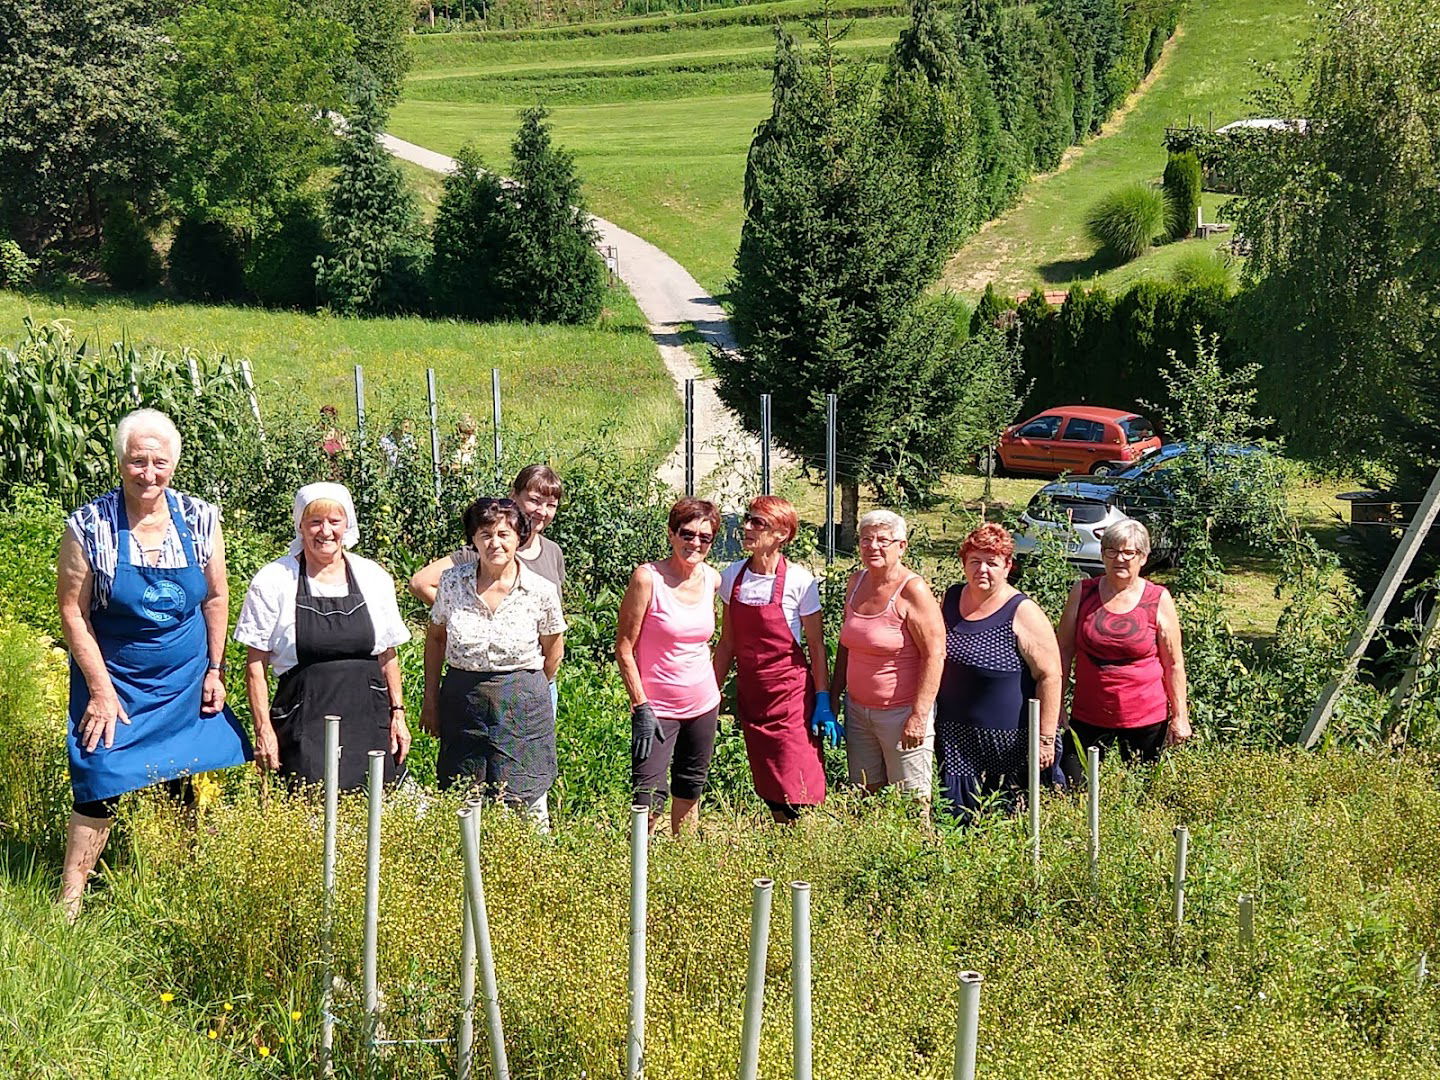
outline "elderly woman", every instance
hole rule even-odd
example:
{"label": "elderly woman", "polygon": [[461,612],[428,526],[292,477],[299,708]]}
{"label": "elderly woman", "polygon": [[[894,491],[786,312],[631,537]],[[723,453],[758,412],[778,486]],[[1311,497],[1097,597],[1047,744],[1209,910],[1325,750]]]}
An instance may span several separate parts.
{"label": "elderly woman", "polygon": [[462,519],[463,530],[479,558],[453,566],[442,573],[425,640],[423,727],[441,738],[437,774],[442,790],[463,782],[524,812],[543,830],[548,828],[548,792],[557,775],[555,722],[549,687],[563,655],[565,625],[556,586],[517,557],[530,537],[529,521],[512,499],[481,498],[467,507]]}
{"label": "elderly woman", "polygon": [[850,781],[875,792],[891,784],[928,804],[933,783],[934,707],[943,665],[945,631],[940,611],[927,583],[903,564],[908,532],[904,518],[888,510],[874,510],[859,520],[860,570],[851,576],[846,588],[843,621],[831,692],[845,694],[846,742]]}
{"label": "elderly woman", "polygon": [[1040,706],[1040,767],[1048,770],[1055,761],[1055,739],[1061,703],[1060,653],[1055,633],[1044,610],[1009,583],[1015,545],[1010,533],[998,524],[983,524],[968,535],[960,549],[966,583],[949,588],[940,604],[946,630],[944,666],[937,702],[936,750],[940,766],[942,799],[949,812],[968,820],[997,795],[1009,810],[1025,780],[1028,761],[1028,699],[1038,698]]}
{"label": "elderly woman", "polygon": [[245,762],[251,753],[239,725],[225,704],[224,653],[228,608],[224,547],[217,506],[168,489],[182,447],[174,423],[157,411],[142,408],[121,419],[113,438],[122,484],[72,513],[60,545],[57,594],[62,630],[71,655],[68,749],[74,804],[68,828],[60,901],[71,919],[78,915],[86,881],[106,843],[119,795],[154,784]]}
{"label": "elderly woman", "polygon": [[819,594],[815,578],[805,567],[787,562],[782,549],[797,534],[798,516],[792,503],[772,495],[751,500],[743,525],[743,541],[749,557],[731,564],[721,573],[719,593],[723,606],[722,628],[714,659],[716,681],[722,688],[732,666],[737,666],[737,707],[755,789],[778,823],[794,822],[799,807],[819,805],[825,797],[825,779],[819,741],[822,734],[836,744],[843,735],[830,706],[829,679]]}
{"label": "elderly woman", "polygon": [[1140,576],[1152,546],[1146,526],[1132,519],[1123,519],[1106,528],[1102,541],[1103,576],[1082,581],[1072,589],[1060,624],[1059,640],[1063,678],[1068,681],[1073,662],[1075,677],[1069,724],[1084,746],[1100,745],[1102,752],[1115,745],[1126,759],[1156,760],[1163,748],[1191,738],[1180,627],[1175,604],[1166,589]]}
{"label": "elderly woman", "polygon": [[[296,536],[287,554],[261,567],[249,586],[233,637],[247,647],[246,686],[254,723],[257,764],[297,784],[314,783],[324,780],[325,715],[341,716],[340,789],[353,790],[366,784],[369,750],[386,750],[385,775],[387,782],[395,780],[412,742],[404,712],[402,680],[395,648],[411,638],[397,606],[394,578],[375,562],[346,552],[360,537],[349,489],[337,483],[314,483],[301,488],[294,498],[293,515]],[[274,699],[270,698],[267,669],[273,670],[278,681]]]}
{"label": "elderly woman", "polygon": [[709,648],[715,627],[715,597],[719,587],[719,574],[704,562],[720,526],[719,512],[712,502],[686,497],[673,504],[668,517],[669,558],[636,567],[620,606],[616,643],[616,659],[631,702],[631,745],[634,804],[651,807],[650,828],[654,831],[667,798],[671,798],[671,830],[678,835],[685,820],[693,814],[707,782],[717,728],[720,693]]}
{"label": "elderly woman", "polygon": [[[517,552],[517,558],[527,567],[551,582],[562,598],[565,575],[565,559],[561,548],[543,533],[555,518],[564,489],[557,474],[547,465],[536,463],[521,468],[511,487],[511,497],[529,523],[528,538]],[[479,557],[475,548],[467,545],[428,564],[411,577],[409,587],[412,594],[428,606],[434,604],[441,575],[455,565],[474,565]],[[558,717],[558,697],[553,675],[550,684],[552,708]]]}

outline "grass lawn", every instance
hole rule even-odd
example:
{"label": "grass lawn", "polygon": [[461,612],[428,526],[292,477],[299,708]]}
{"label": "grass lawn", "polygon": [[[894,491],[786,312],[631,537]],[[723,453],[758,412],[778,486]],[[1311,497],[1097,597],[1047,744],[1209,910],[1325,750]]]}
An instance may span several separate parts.
{"label": "grass lawn", "polygon": [[[1038,286],[1055,289],[1086,281],[1117,288],[1140,276],[1162,275],[1177,258],[1195,246],[1220,242],[1194,240],[1157,248],[1122,268],[1098,257],[1083,228],[1087,211],[1104,193],[1135,179],[1159,181],[1167,160],[1162,138],[1168,125],[1211,120],[1219,125],[1251,114],[1247,97],[1261,82],[1258,65],[1288,63],[1312,23],[1306,0],[1191,0],[1177,32],[1146,88],[1103,135],[1074,152],[1059,171],[1029,184],[1018,207],[981,230],[952,259],[941,283],[960,293],[978,293],[992,280],[1007,293],[1016,294]],[[1207,193],[1204,205],[1208,219],[1215,216],[1220,200]]]}
{"label": "grass lawn", "polygon": [[17,338],[25,314],[40,320],[68,319],[79,332],[105,345],[124,337],[138,344],[220,351],[252,360],[263,412],[314,408],[331,401],[353,417],[353,366],[360,363],[376,399],[387,392],[424,402],[426,368],[434,367],[444,408],[489,416],[491,367],[500,367],[505,425],[515,431],[538,431],[559,443],[593,432],[608,420],[617,423],[616,436],[629,448],[662,452],[672,446],[679,433],[680,406],[634,301],[622,287],[608,293],[605,312],[596,327],[466,323],[409,318],[355,319],[253,308],[136,300],[100,291],[30,294],[0,291],[0,340]]}

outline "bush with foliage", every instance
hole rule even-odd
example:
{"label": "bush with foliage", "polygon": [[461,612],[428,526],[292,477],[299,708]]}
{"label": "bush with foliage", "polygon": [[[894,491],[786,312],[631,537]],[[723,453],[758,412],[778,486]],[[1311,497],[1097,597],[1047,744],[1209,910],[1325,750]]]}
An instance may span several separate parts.
{"label": "bush with foliage", "polygon": [[100,254],[101,267],[112,287],[122,291],[144,291],[158,287],[165,269],[147,230],[133,206],[126,200],[117,200],[111,207],[104,221]]}
{"label": "bush with foliage", "polygon": [[233,228],[215,219],[186,217],[182,219],[176,228],[168,256],[169,285],[184,299],[218,302],[240,300],[245,296],[244,255],[241,238]]}
{"label": "bush with foliage", "polygon": [[308,193],[297,193],[281,207],[274,222],[257,236],[249,251],[245,267],[245,281],[248,292],[263,304],[272,307],[312,310],[317,306],[316,264],[327,252],[323,211],[318,198]]}
{"label": "bush with foliage", "polygon": [[4,239],[0,241],[0,288],[19,289],[29,284],[34,273],[35,263],[14,240]]}
{"label": "bush with foliage", "polygon": [[481,320],[498,319],[501,300],[492,279],[507,242],[506,225],[507,194],[502,177],[486,168],[477,150],[468,144],[456,153],[456,168],[444,176],[442,196],[435,217],[432,234],[433,252],[430,266],[432,299],[436,310],[463,318]]}
{"label": "bush with foliage", "polygon": [[1089,211],[1086,221],[1086,229],[1092,240],[1119,262],[1128,262],[1142,254],[1166,231],[1167,205],[1164,194],[1146,182],[1135,182],[1119,188],[1102,197]]}
{"label": "bush with foliage", "polygon": [[1234,260],[1222,251],[1201,249],[1186,252],[1172,264],[1167,276],[1170,283],[1180,290],[1193,292],[1200,291],[1220,296],[1229,296],[1236,293],[1238,273]]}
{"label": "bush with foliage", "polygon": [[1195,231],[1198,211],[1201,204],[1203,176],[1200,162],[1193,150],[1170,153],[1163,176],[1163,189],[1166,202],[1170,239],[1178,240],[1189,236]]}

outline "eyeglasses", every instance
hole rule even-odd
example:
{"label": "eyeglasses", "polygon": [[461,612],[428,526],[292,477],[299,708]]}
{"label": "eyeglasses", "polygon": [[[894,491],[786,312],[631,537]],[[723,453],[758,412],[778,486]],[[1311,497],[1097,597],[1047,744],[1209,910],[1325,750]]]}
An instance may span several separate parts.
{"label": "eyeglasses", "polygon": [[714,538],[713,534],[696,532],[692,530],[683,528],[676,531],[676,535],[683,541],[690,543],[697,543],[702,546],[708,546],[713,542]]}
{"label": "eyeglasses", "polygon": [[891,546],[899,542],[897,538],[889,538],[871,537],[862,536],[858,544],[862,547],[874,547],[882,550],[886,550]]}
{"label": "eyeglasses", "polygon": [[483,497],[477,500],[479,505],[482,510],[488,509],[492,507],[498,507],[502,509],[510,509],[517,508],[516,502],[508,497],[497,498],[487,497]]}
{"label": "eyeglasses", "polygon": [[1102,548],[1102,555],[1107,555],[1125,561],[1129,561],[1139,558],[1141,553],[1138,550],[1126,549]]}
{"label": "eyeglasses", "polygon": [[744,525],[758,529],[769,529],[770,523],[765,519],[757,515],[752,514],[745,516]]}

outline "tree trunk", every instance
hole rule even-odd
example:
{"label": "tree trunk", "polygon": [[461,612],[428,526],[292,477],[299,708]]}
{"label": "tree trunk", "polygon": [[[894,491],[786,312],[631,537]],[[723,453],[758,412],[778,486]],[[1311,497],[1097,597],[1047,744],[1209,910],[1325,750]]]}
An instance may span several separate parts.
{"label": "tree trunk", "polygon": [[858,536],[859,496],[859,485],[857,481],[843,479],[839,484],[841,495],[840,528],[837,537],[837,550],[854,551]]}

